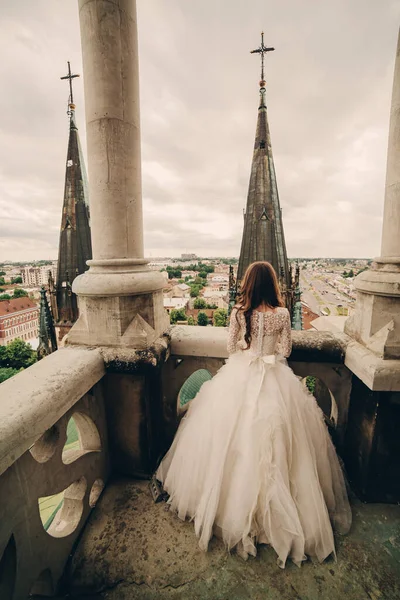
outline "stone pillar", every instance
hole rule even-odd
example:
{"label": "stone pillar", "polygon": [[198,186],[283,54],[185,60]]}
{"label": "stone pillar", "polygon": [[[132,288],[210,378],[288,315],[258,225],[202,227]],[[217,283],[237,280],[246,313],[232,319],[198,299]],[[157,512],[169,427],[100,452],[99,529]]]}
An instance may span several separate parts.
{"label": "stone pillar", "polygon": [[161,273],[149,270],[143,251],[138,54],[136,0],[79,0],[87,131],[89,184],[93,259],[88,262],[90,269],[73,281],[73,290],[78,296],[79,317],[67,337],[67,344],[101,346],[107,372],[102,382],[106,407],[112,469],[133,475],[150,476],[156,466],[162,434],[159,403],[161,367],[168,353],[167,342],[161,337],[169,326],[169,318],[163,306],[162,290],[165,284]]}
{"label": "stone pillar", "polygon": [[89,270],[74,280],[73,289],[79,300],[79,318],[68,336],[68,344],[78,344],[133,347],[137,349],[146,348],[167,329],[169,322],[163,307],[162,289],[165,284],[161,273],[150,271],[143,256],[143,238],[141,177],[138,47],[135,0],[79,0],[86,115],[92,244],[93,248],[93,260],[88,261]]}
{"label": "stone pillar", "polygon": [[398,409],[400,386],[400,35],[399,37],[395,66],[391,114],[390,119],[381,256],[375,259],[370,269],[360,274],[356,279],[357,300],[354,314],[346,321],[345,332],[353,338],[346,348],[345,364],[353,373],[352,385],[344,455],[348,474],[353,487],[363,499],[371,501],[400,502],[400,479],[398,431],[400,426]]}
{"label": "stone pillar", "polygon": [[399,35],[395,65],[391,112],[390,119],[384,211],[382,236],[381,257],[374,259],[371,269],[360,274],[355,281],[357,296],[356,309],[353,316],[346,322],[345,332],[365,346],[377,356],[383,359],[400,359],[400,33]]}
{"label": "stone pillar", "polygon": [[400,264],[400,32],[399,34],[396,57],[391,108],[390,119],[387,164],[386,184],[381,253],[382,262],[386,260],[390,263]]}

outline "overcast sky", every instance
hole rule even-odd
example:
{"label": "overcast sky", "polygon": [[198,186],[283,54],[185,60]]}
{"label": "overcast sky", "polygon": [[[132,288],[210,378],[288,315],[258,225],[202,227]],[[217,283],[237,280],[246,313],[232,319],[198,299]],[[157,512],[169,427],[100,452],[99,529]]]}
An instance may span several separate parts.
{"label": "overcast sky", "polygon": [[[289,256],[341,256],[372,257],[380,254],[389,113],[394,61],[400,13],[400,0],[138,0],[140,63],[145,254],[151,257],[193,252],[203,255],[239,255],[258,107],[259,58],[248,52],[259,45],[261,29],[265,30],[265,43],[277,49],[266,57],[267,102],[271,137]],[[2,84],[0,99],[0,260],[29,260],[57,257],[68,133],[67,105],[68,85],[58,78],[66,73],[66,60],[70,60],[74,72],[82,73],[78,10],[76,0],[0,0],[1,29],[0,46],[0,77]],[[86,152],[83,77],[74,81],[76,112],[82,145]]]}

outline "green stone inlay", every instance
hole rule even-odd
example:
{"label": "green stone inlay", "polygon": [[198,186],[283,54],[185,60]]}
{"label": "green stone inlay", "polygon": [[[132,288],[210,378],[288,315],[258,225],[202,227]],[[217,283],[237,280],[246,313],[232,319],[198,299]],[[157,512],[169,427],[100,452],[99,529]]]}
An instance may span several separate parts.
{"label": "green stone inlay", "polygon": [[[48,497],[39,498],[39,510],[41,519],[45,530],[47,531],[53,521],[55,516],[62,506],[64,497],[64,491]],[[67,424],[67,438],[65,446],[65,449],[74,449],[80,447],[79,436],[75,421],[72,417]]]}
{"label": "green stone inlay", "polygon": [[179,395],[179,404],[181,408],[187,404],[191,400],[196,396],[204,382],[212,379],[212,375],[208,370],[204,369],[199,369],[192,374],[185,382],[182,386]]}

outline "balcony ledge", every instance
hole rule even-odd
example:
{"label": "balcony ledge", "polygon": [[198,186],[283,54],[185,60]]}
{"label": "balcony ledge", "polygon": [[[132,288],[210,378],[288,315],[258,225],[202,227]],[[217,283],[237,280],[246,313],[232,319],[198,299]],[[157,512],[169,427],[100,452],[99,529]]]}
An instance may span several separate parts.
{"label": "balcony ledge", "polygon": [[0,389],[0,475],[20,457],[86,393],[102,378],[105,372],[104,361],[99,351],[79,348],[64,348],[54,353],[1,384]]}
{"label": "balcony ledge", "polygon": [[[222,358],[228,358],[227,348],[228,330],[224,328],[192,326],[173,326],[170,331],[171,339],[171,355]],[[316,331],[292,331],[293,349],[289,360],[305,362],[327,362],[344,364],[346,349],[351,340],[346,334]]]}

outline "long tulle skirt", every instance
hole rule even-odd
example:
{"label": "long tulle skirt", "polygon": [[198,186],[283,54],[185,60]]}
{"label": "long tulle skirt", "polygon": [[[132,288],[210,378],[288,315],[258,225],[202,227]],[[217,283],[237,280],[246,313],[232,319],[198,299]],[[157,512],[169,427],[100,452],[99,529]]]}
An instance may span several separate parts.
{"label": "long tulle skirt", "polygon": [[332,526],[341,533],[347,533],[351,524],[351,514],[343,474],[320,409],[315,400],[286,364],[272,357],[255,357],[248,351],[233,354],[212,380],[204,383],[181,423],[171,448],[159,466],[156,475],[169,495],[169,503],[181,519],[193,519],[200,546],[205,551],[214,532],[222,538],[228,549],[236,547],[241,556],[256,555],[256,543],[270,544],[278,554],[277,565],[284,567],[288,556],[298,565],[309,556],[322,561],[335,550]]}

